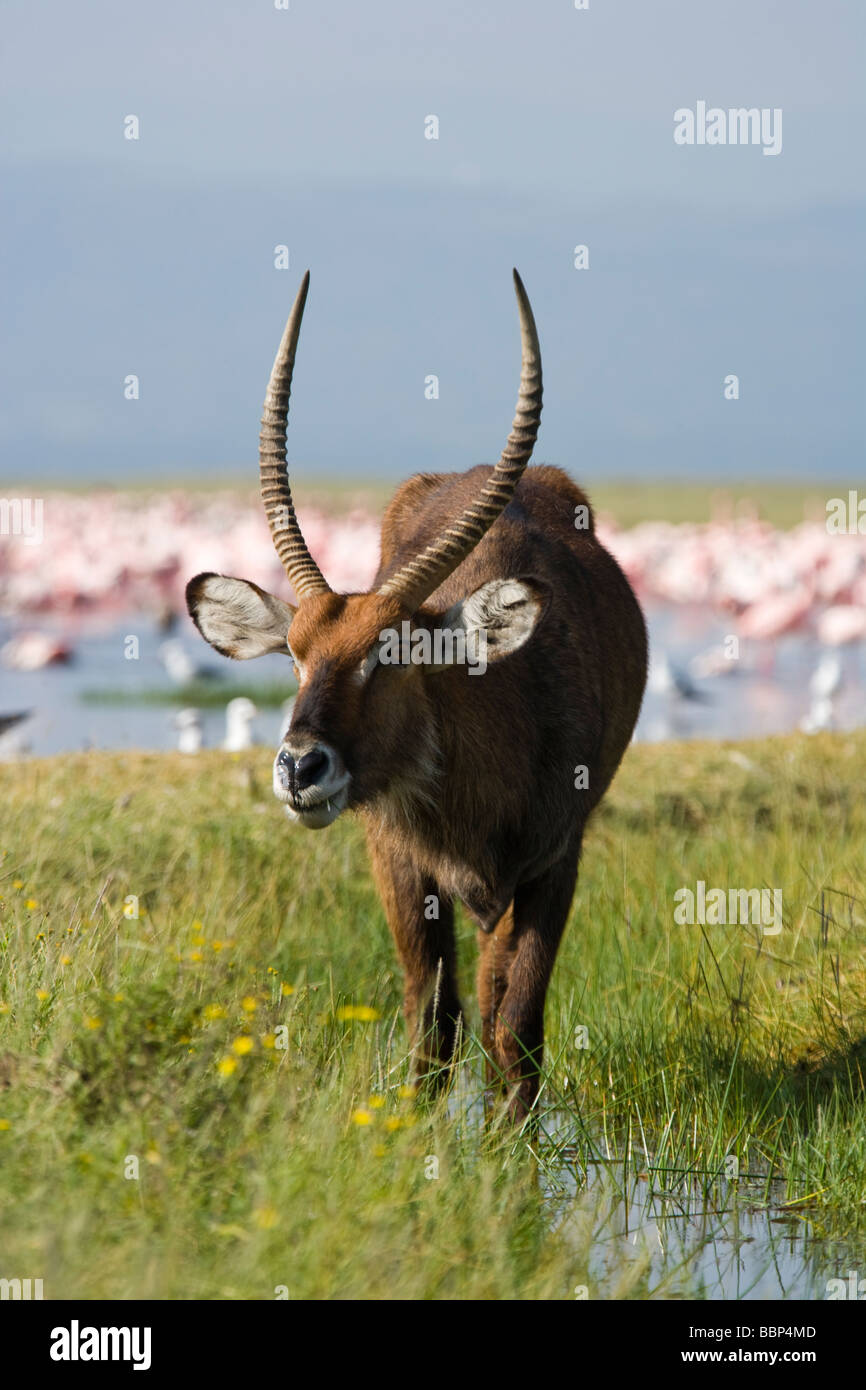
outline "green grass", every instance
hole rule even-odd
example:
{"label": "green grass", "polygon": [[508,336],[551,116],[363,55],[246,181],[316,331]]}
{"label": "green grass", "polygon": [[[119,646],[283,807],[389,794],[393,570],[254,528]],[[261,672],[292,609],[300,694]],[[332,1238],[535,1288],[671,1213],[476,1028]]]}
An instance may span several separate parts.
{"label": "green grass", "polygon": [[[866,915],[864,909],[866,734],[776,739],[740,745],[696,744],[633,747],[587,838],[581,878],[547,1006],[548,1051],[538,1140],[479,1125],[480,1059],[473,991],[475,932],[464,919],[459,929],[468,1040],[450,1102],[429,1109],[404,1092],[410,1073],[395,955],[372,884],[359,827],[348,819],[317,835],[289,827],[269,791],[269,755],[86,755],[4,766],[0,930],[0,1277],[44,1277],[46,1297],[272,1298],[280,1285],[294,1298],[572,1299],[577,1285],[600,1297],[680,1296],[698,1288],[691,1265],[610,1240],[611,1204],[632,1187],[744,1209],[784,1204],[814,1231],[866,1250]],[[763,937],[756,928],[675,926],[673,893],[699,879],[714,885],[783,888],[784,931]],[[718,1174],[731,1155],[744,1175],[739,1199]],[[139,900],[139,917],[123,914],[131,894]]]}
{"label": "green grass", "polygon": [[720,516],[758,516],[780,529],[789,529],[806,519],[826,524],[828,498],[847,497],[850,484],[816,483],[814,479],[802,482],[715,480],[695,482],[627,480],[595,481],[590,477],[582,478],[578,472],[574,475],[586,487],[597,513],[611,515],[621,527],[630,527],[646,520],[662,520],[673,524],[685,522],[703,523]]}
{"label": "green grass", "polygon": [[[813,479],[798,481],[711,479],[691,482],[678,479],[610,479],[585,473],[566,461],[561,464],[587,491],[597,513],[613,517],[621,527],[630,527],[648,520],[662,520],[675,524],[684,522],[705,523],[719,516],[757,515],[780,529],[788,529],[809,518],[825,524],[827,499],[847,496],[849,488],[858,486],[855,481],[818,483]],[[300,505],[317,506],[332,512],[346,512],[356,507],[380,515],[401,481],[317,480],[308,475],[299,479],[294,489]]]}
{"label": "green grass", "polygon": [[[598,513],[609,515],[625,528],[646,520],[664,520],[671,523],[706,522],[718,515],[757,514],[775,526],[787,529],[808,518],[825,523],[827,499],[847,496],[849,487],[857,487],[856,481],[816,483],[814,479],[801,481],[711,479],[693,482],[680,480],[611,479],[589,475],[565,461],[562,465],[585,487]],[[408,468],[406,474],[389,479],[318,477],[313,470],[292,475],[292,489],[299,508],[317,507],[329,513],[342,514],[358,509],[379,517],[402,480],[412,471]],[[251,472],[227,471],[223,474],[186,478],[180,475],[155,488],[153,480],[121,480],[111,487],[144,497],[169,490],[202,496],[222,488],[253,502],[258,498],[255,466]],[[7,486],[7,495],[31,494],[33,481],[18,487]],[[70,485],[63,490],[80,493],[93,490],[85,484]],[[58,485],[50,484],[44,490],[50,492]]]}
{"label": "green grass", "polygon": [[83,690],[79,698],[86,705],[175,705],[224,709],[228,700],[242,696],[249,698],[260,708],[279,708],[297,689],[292,678],[281,682],[233,682],[229,684],[224,681],[198,679],[181,686],[126,689],[103,687]]}

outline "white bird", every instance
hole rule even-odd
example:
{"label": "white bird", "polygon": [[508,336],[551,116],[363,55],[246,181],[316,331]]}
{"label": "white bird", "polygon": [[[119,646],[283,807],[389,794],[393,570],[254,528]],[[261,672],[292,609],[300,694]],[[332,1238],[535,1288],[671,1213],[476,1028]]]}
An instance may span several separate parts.
{"label": "white bird", "polygon": [[0,715],[0,762],[13,761],[25,756],[31,751],[31,746],[21,726],[31,717],[30,710],[12,714]]}
{"label": "white bird", "polygon": [[818,701],[822,699],[830,700],[839,693],[843,683],[842,666],[838,655],[834,652],[825,652],[822,656],[817,667],[810,678],[809,689],[814,701]]}
{"label": "white bird", "polygon": [[165,668],[172,680],[179,685],[188,684],[195,678],[196,670],[193,661],[178,639],[170,639],[160,644],[158,653]]}
{"label": "white bird", "polygon": [[179,686],[187,685],[196,680],[211,679],[220,674],[212,667],[198,665],[194,662],[179,639],[173,638],[161,643],[158,649],[160,659],[172,681]]}
{"label": "white bird", "polygon": [[24,631],[9,639],[0,649],[0,662],[9,668],[24,671],[35,671],[51,665],[65,663],[71,659],[72,651],[68,644],[59,639],[38,631]]}
{"label": "white bird", "polygon": [[253,722],[258,715],[258,709],[248,697],[237,697],[228,702],[226,709],[226,733],[222,746],[224,750],[234,752],[245,751],[254,745],[252,730]]}
{"label": "white bird", "polygon": [[195,754],[203,748],[203,736],[200,713],[198,709],[190,707],[178,711],[173,720],[174,727],[179,730],[178,745],[178,752]]}
{"label": "white bird", "polygon": [[703,679],[720,676],[726,676],[737,673],[742,668],[739,659],[731,656],[723,643],[709,648],[693,657],[689,663],[689,671],[692,676],[698,679]]}
{"label": "white bird", "polygon": [[825,697],[812,700],[812,704],[807,714],[800,722],[799,727],[801,731],[810,734],[834,730],[836,726],[835,715],[831,699]]}
{"label": "white bird", "polygon": [[701,702],[708,700],[708,696],[696,686],[687,672],[672,663],[666,654],[651,659],[648,681],[648,688],[655,693],[688,701]]}

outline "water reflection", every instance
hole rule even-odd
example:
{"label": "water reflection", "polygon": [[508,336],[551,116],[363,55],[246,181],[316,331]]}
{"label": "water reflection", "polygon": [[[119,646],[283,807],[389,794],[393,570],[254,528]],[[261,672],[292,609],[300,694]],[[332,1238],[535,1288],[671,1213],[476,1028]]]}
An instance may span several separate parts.
{"label": "water reflection", "polygon": [[590,1285],[603,1297],[645,1296],[737,1300],[827,1299],[829,1279],[847,1279],[851,1270],[864,1269],[866,1241],[831,1240],[818,1232],[809,1216],[783,1210],[784,1191],[782,1183],[763,1184],[716,1182],[711,1196],[698,1183],[666,1191],[664,1174],[632,1175],[623,1187],[622,1169],[596,1162],[581,1172],[566,1166],[544,1180],[557,1231],[587,1257]]}

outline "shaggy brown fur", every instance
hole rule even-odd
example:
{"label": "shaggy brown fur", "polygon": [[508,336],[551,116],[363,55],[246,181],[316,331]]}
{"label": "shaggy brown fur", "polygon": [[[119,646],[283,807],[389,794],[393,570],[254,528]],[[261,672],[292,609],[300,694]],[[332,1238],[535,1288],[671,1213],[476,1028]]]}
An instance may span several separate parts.
{"label": "shaggy brown fur", "polygon": [[[461,1008],[456,986],[453,903],[460,899],[481,928],[478,985],[485,1048],[509,1087],[511,1113],[520,1120],[530,1112],[537,1094],[546,990],[572,899],[586,819],[605,791],[633,734],[646,681],[647,645],[643,616],[625,576],[595,535],[588,499],[562,470],[546,466],[528,467],[507,509],[468,556],[412,618],[413,626],[436,627],[446,610],[490,580],[521,579],[538,598],[542,613],[526,644],[473,677],[465,665],[433,670],[422,665],[379,667],[365,685],[355,673],[381,631],[410,616],[374,590],[442,531],[475,497],[491,470],[481,465],[462,474],[417,475],[402,486],[387,509],[382,526],[381,566],[371,593],[363,595],[316,594],[301,602],[287,638],[305,676],[293,713],[292,734],[325,739],[339,751],[352,777],[349,805],[362,813],[376,882],[405,972],[405,1009],[425,1066],[436,1069],[451,1060]],[[579,767],[588,769],[588,787],[574,787]],[[578,508],[587,508],[588,526],[575,528]]]}

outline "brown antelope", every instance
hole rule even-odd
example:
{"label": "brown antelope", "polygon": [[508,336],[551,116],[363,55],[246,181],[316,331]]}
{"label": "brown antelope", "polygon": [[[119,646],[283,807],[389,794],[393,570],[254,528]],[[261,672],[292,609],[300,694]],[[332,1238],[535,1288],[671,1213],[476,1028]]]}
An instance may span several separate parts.
{"label": "brown antelope", "polygon": [[[621,569],[595,536],[591,507],[584,493],[557,467],[527,466],[538,433],[542,396],[540,351],[531,306],[515,270],[522,343],[522,369],[515,419],[500,462],[459,473],[415,475],[401,486],[383,516],[380,567],[370,593],[342,594],[331,591],[300,534],[289,486],[285,447],[290,386],[310,275],[302,281],[270,376],[260,436],[261,489],[274,544],[297,596],[296,607],[243,579],[201,573],[187,587],[188,609],[203,637],[222,654],[244,659],[279,650],[291,656],[299,687],[292,718],[274,763],[274,790],[290,819],[307,828],[325,828],[349,808],[361,813],[378,888],[405,972],[405,1010],[423,1073],[442,1078],[453,1055],[461,1012],[455,969],[454,902],[459,899],[480,928],[478,986],[483,1040],[493,1075],[505,1079],[513,1117],[525,1119],[538,1095],[546,991],[574,891],[584,827],[615,773],[633,732],[646,682],[646,631],[640,607]],[[413,655],[394,662],[394,634],[409,639]]]}

